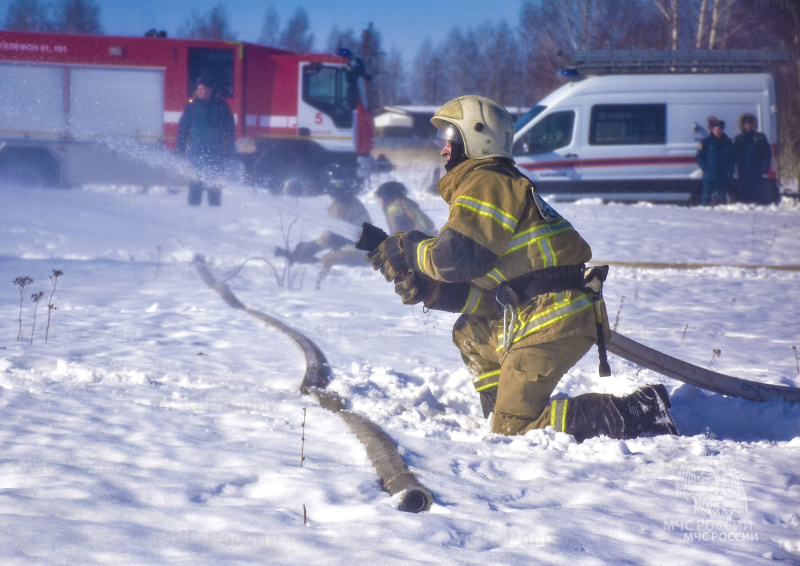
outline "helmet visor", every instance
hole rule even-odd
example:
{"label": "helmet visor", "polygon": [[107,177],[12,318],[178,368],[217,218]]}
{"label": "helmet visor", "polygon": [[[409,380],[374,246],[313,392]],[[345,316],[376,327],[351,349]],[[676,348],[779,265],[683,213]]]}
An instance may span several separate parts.
{"label": "helmet visor", "polygon": [[438,147],[443,148],[447,145],[448,142],[455,143],[459,143],[463,145],[463,140],[459,130],[456,126],[450,123],[443,123],[438,129],[434,142]]}

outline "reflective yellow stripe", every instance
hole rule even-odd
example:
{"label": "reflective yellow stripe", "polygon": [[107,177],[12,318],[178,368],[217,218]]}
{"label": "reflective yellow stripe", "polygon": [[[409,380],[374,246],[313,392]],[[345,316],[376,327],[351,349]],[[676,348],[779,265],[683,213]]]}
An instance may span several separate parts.
{"label": "reflective yellow stripe", "polygon": [[552,247],[551,239],[548,237],[538,241],[538,246],[542,257],[543,263],[543,267],[548,267],[557,265],[557,258],[555,253]]}
{"label": "reflective yellow stripe", "polygon": [[568,399],[558,399],[551,402],[550,421],[550,425],[559,432],[566,432],[567,425],[567,421]]}
{"label": "reflective yellow stripe", "polygon": [[483,295],[483,290],[479,287],[472,285],[470,289],[468,297],[464,307],[460,312],[469,314],[473,314],[477,309],[481,302]]}
{"label": "reflective yellow stripe", "polygon": [[420,271],[432,277],[434,275],[426,270],[426,261],[430,254],[429,250],[433,246],[436,241],[435,237],[430,239],[424,240],[418,244],[416,254],[417,266]]}
{"label": "reflective yellow stripe", "polygon": [[507,281],[507,278],[499,269],[495,268],[486,275],[487,276],[496,282],[499,287],[503,282]]}
{"label": "reflective yellow stripe", "polygon": [[487,216],[501,225],[505,229],[509,230],[513,233],[519,220],[495,206],[487,202],[466,196],[461,196],[455,201],[455,206],[461,206],[482,215]]}
{"label": "reflective yellow stripe", "polygon": [[[592,299],[586,294],[582,294],[570,301],[555,304],[550,308],[540,313],[536,314],[526,321],[521,321],[517,328],[520,329],[515,332],[513,342],[515,343],[527,336],[548,326],[558,321],[574,315],[583,310],[592,307],[593,303]],[[498,340],[502,343],[497,349],[497,351],[503,350],[502,339],[502,335],[498,335]]]}
{"label": "reflective yellow stripe", "polygon": [[500,369],[482,374],[473,379],[473,384],[477,392],[479,392],[498,385]]}
{"label": "reflective yellow stripe", "polygon": [[544,238],[548,238],[561,233],[574,229],[568,221],[564,220],[559,221],[549,225],[537,226],[514,236],[508,244],[505,251],[500,255],[502,256],[512,252],[518,249],[529,245],[535,243]]}
{"label": "reflective yellow stripe", "polygon": [[394,201],[393,203],[386,207],[386,214],[392,214],[396,213],[401,210],[401,208],[397,201]]}

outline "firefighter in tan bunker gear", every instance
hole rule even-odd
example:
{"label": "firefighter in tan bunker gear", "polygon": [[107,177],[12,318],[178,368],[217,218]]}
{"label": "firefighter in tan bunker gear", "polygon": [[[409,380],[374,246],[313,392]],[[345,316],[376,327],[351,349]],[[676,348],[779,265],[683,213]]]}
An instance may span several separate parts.
{"label": "firefighter in tan bunker gear", "polygon": [[[352,242],[332,231],[328,230],[316,239],[298,243],[294,250],[290,255],[291,261],[299,263],[315,263],[319,262],[322,266],[322,273],[326,273],[335,265],[364,266],[363,254],[352,246]],[[363,204],[357,197],[360,187],[346,178],[338,165],[332,165],[327,167],[323,175],[325,182],[324,192],[330,196],[332,201],[328,211],[328,216],[351,224],[360,225],[365,222],[371,222],[370,216]],[[323,256],[317,257],[317,253],[328,250]]]}
{"label": "firefighter in tan bunker gear", "polygon": [[404,184],[396,181],[390,181],[380,185],[376,191],[376,195],[380,201],[381,207],[384,212],[390,232],[394,233],[400,231],[409,232],[415,230],[431,235],[436,235],[437,231],[433,222],[420,208],[418,204],[407,196],[407,190]]}
{"label": "firefighter in tan bunker gear", "polygon": [[464,96],[446,103],[432,118],[447,173],[439,180],[438,191],[449,206],[449,218],[436,238],[415,231],[395,233],[366,257],[394,286],[405,304],[423,303],[427,308],[463,313],[454,326],[453,339],[472,375],[486,417],[494,413],[492,431],[509,436],[548,426],[574,435],[578,441],[601,434],[620,439],[677,432],[668,412],[669,398],[663,385],[647,386],[624,398],[595,394],[551,401],[550,397],[562,376],[585,355],[598,338],[598,328],[608,335],[607,315],[600,291],[606,270],[584,266],[591,258],[591,248],[568,222],[538,196],[532,183],[516,169],[510,152],[514,125],[508,112],[493,100],[477,96]]}

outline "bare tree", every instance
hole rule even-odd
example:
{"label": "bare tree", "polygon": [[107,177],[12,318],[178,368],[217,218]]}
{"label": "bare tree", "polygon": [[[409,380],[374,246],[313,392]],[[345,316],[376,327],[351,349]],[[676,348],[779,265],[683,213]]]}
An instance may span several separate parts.
{"label": "bare tree", "polygon": [[274,46],[278,44],[279,40],[279,18],[275,7],[271,4],[266,12],[260,35],[258,40],[261,45]]}
{"label": "bare tree", "polygon": [[413,63],[413,81],[414,87],[412,95],[412,102],[420,104],[437,104],[442,102],[443,82],[443,71],[444,67],[442,55],[434,47],[431,38],[427,37],[418,50]]}
{"label": "bare tree", "polygon": [[699,49],[714,49],[725,48],[732,37],[736,35],[741,29],[740,24],[733,16],[740,0],[700,0],[697,23],[695,47]]}
{"label": "bare tree", "polygon": [[664,19],[668,28],[670,49],[674,50],[679,49],[680,43],[680,19],[679,0],[653,0],[654,4]]}
{"label": "bare tree", "polygon": [[215,40],[236,40],[236,33],[232,31],[229,24],[227,11],[224,5],[220,3],[214,6],[209,12],[202,14],[196,11],[189,15],[178,31],[178,36],[185,38]]}
{"label": "bare tree", "polygon": [[53,26],[48,5],[38,0],[14,0],[9,4],[6,15],[6,20],[5,29],[12,31],[44,32],[51,31]]}
{"label": "bare tree", "polygon": [[325,51],[332,53],[341,48],[345,48],[356,54],[360,54],[361,50],[361,41],[356,35],[352,28],[348,28],[344,30],[340,30],[337,26],[334,26],[329,33]]}
{"label": "bare tree", "polygon": [[706,27],[706,15],[708,8],[708,0],[701,0],[698,19],[696,34],[695,48],[700,49],[704,46]]}
{"label": "bare tree", "polygon": [[94,0],[61,0],[55,7],[55,16],[53,28],[56,32],[75,34],[98,35],[103,33],[99,20],[100,9]]}
{"label": "bare tree", "polygon": [[281,34],[279,39],[278,46],[289,51],[300,53],[305,53],[313,51],[314,40],[314,36],[310,31],[310,25],[308,15],[304,9],[300,6],[295,12],[291,19],[287,23],[285,28]]}
{"label": "bare tree", "polygon": [[405,82],[406,76],[401,53],[396,47],[393,47],[387,57],[383,67],[381,75],[376,78],[378,82],[378,90],[382,103],[386,105],[401,104],[409,102],[405,93]]}
{"label": "bare tree", "polygon": [[516,64],[519,47],[514,33],[505,21],[501,21],[497,26],[486,27],[487,41],[481,57],[487,66],[485,75],[487,79],[484,91],[487,96],[506,106],[521,105],[517,80],[519,72]]}

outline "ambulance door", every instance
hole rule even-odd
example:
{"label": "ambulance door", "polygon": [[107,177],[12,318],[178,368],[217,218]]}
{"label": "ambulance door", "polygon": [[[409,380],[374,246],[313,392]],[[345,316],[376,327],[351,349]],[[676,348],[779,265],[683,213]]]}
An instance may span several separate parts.
{"label": "ambulance door", "polygon": [[666,139],[666,104],[662,102],[652,103],[624,102],[624,97],[620,96],[622,100],[611,103],[590,103],[585,106],[588,135],[580,156],[580,173],[585,192],[615,200],[658,199],[656,193],[663,191],[664,159]]}
{"label": "ambulance door", "polygon": [[518,168],[535,183],[541,193],[565,193],[574,191],[580,178],[578,166],[579,114],[579,107],[559,107],[556,111],[545,113],[537,119],[532,127],[518,137],[513,147],[512,152]]}

